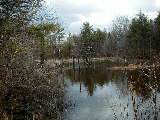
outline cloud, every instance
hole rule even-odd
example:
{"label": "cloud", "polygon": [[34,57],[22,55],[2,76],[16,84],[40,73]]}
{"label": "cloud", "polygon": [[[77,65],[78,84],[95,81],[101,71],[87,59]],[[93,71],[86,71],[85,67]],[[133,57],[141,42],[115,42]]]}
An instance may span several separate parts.
{"label": "cloud", "polygon": [[61,14],[68,15],[73,14],[71,15],[76,14],[82,14],[86,16],[95,11],[97,11],[97,10],[93,5],[89,6],[89,3],[81,3],[77,4],[77,0],[76,3],[74,0],[74,2],[70,0],[66,1],[68,0],[64,1],[66,0],[61,0],[57,2],[56,1],[55,6],[56,10]]}
{"label": "cloud", "polygon": [[80,32],[80,28],[83,22],[87,21],[89,22],[96,27],[105,28],[109,25],[116,16],[123,15],[132,16],[134,15],[141,10],[141,11],[145,13],[150,17],[152,18],[156,16],[157,14],[156,10],[160,10],[160,0],[46,0],[48,6],[54,8],[57,14],[64,22],[65,26],[69,26],[67,28],[68,33],[69,32],[77,33]]}
{"label": "cloud", "polygon": [[160,12],[160,0],[155,0],[156,7]]}
{"label": "cloud", "polygon": [[80,29],[82,25],[82,22],[81,21],[78,21],[70,23],[69,27],[67,28],[71,31],[68,32],[75,33],[79,33]]}

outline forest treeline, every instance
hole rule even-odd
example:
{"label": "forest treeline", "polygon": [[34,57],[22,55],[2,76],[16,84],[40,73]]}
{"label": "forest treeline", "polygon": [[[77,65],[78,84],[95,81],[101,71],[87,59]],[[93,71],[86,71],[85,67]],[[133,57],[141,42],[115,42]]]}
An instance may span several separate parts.
{"label": "forest treeline", "polygon": [[[66,41],[64,39],[65,35],[64,28],[53,18],[51,19],[46,17],[50,17],[49,13],[45,13],[40,5],[39,5],[42,1],[35,0],[34,2],[27,1],[23,1],[17,1],[13,2],[3,1],[0,3],[2,8],[1,11],[1,22],[0,24],[1,28],[0,35],[1,39],[0,43],[1,51],[1,63],[10,64],[12,60],[16,57],[25,53],[25,61],[30,61],[39,60],[42,65],[45,60],[59,58],[81,58],[87,60],[96,57],[107,57],[111,56],[115,57],[141,59],[147,59],[159,56],[160,36],[160,14],[153,20],[150,19],[144,14],[140,11],[131,21],[128,17],[122,16],[116,18],[111,26],[111,30],[108,32],[105,28],[104,30],[98,29],[94,29],[94,27],[87,22],[84,22],[79,35],[69,34]],[[38,11],[43,11],[41,15],[38,14]]]}
{"label": "forest treeline", "polygon": [[72,35],[70,34],[63,46],[62,52],[64,57],[78,57],[86,59],[86,58],[101,57],[109,57],[109,56],[125,58],[126,59],[149,59],[154,57],[158,57],[160,54],[159,52],[160,48],[160,14],[153,20],[150,19],[144,14],[140,11],[132,20],[124,16],[117,17],[113,22],[111,26],[112,29],[108,32],[106,30],[94,29],[94,27],[87,22],[83,23],[82,30],[81,28],[80,34],[76,35]]}

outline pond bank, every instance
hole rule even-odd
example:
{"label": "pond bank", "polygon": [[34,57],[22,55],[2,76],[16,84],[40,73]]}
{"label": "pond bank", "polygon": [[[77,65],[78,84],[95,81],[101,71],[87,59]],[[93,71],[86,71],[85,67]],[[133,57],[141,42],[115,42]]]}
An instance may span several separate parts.
{"label": "pond bank", "polygon": [[[103,57],[101,58],[92,58],[91,61],[93,64],[98,64],[96,63],[103,64],[105,62],[106,62],[111,65],[106,67],[107,69],[116,70],[131,70],[140,69],[151,68],[155,68],[160,67],[160,63],[158,62],[152,63],[154,62],[150,63],[146,59],[146,63],[145,60],[138,60],[137,63],[133,62],[129,62],[125,59],[123,59],[119,57]],[[80,59],[79,60],[77,59],[66,59],[62,60],[49,60],[48,63],[49,61],[51,65],[56,64],[54,65],[59,65],[63,64],[63,67],[65,70],[68,69],[75,67],[80,65],[80,66],[85,64],[84,60]]]}
{"label": "pond bank", "polygon": [[152,68],[156,68],[160,67],[159,63],[158,65],[145,65],[147,66],[142,65],[130,64],[126,66],[117,66],[109,68],[107,69],[118,70],[129,70],[142,69]]}

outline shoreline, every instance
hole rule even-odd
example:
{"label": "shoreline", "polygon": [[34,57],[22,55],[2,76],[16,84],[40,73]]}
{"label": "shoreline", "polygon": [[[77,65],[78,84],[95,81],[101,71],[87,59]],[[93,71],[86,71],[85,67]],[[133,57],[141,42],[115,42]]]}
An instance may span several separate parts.
{"label": "shoreline", "polygon": [[[119,57],[105,57],[101,58],[92,58],[92,62],[100,62],[100,63],[105,61],[112,62],[114,64],[114,63],[119,65],[112,65],[114,66],[112,66],[105,69],[118,70],[131,70],[140,69],[151,68],[155,68],[160,67],[160,63],[152,63],[148,64],[144,63],[143,64],[139,63],[139,64],[132,62],[134,63],[130,63]],[[70,69],[68,68],[69,67],[73,64],[73,59],[72,59],[56,60],[58,59],[54,60],[53,59],[51,60],[46,61],[52,66],[53,65],[62,65],[62,62],[64,67],[63,69],[67,69],[65,68]],[[85,61],[82,60],[84,59],[79,59],[79,63],[81,64],[85,62]],[[78,61],[76,58],[74,61],[74,64],[77,64],[78,62]],[[69,66],[67,67],[65,65],[68,65],[69,63]],[[136,62],[142,61],[140,60]],[[118,64],[122,64],[120,65]]]}

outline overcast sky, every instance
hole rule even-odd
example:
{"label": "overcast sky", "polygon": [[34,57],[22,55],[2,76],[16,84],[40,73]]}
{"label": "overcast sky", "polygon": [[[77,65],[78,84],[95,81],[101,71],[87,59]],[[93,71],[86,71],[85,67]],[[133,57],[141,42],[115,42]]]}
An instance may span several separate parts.
{"label": "overcast sky", "polygon": [[116,16],[123,16],[123,15],[127,16],[132,17],[141,10],[143,12],[149,16],[151,18],[155,18],[157,14],[157,11],[160,10],[160,0],[46,0],[47,4],[48,7],[52,7],[56,12],[56,13],[59,18],[59,20],[63,23],[66,28],[67,33],[68,32],[75,33],[79,33],[81,27],[83,22],[88,22],[96,27],[103,29],[104,28],[108,29],[109,25],[111,25],[112,21],[114,20]]}

